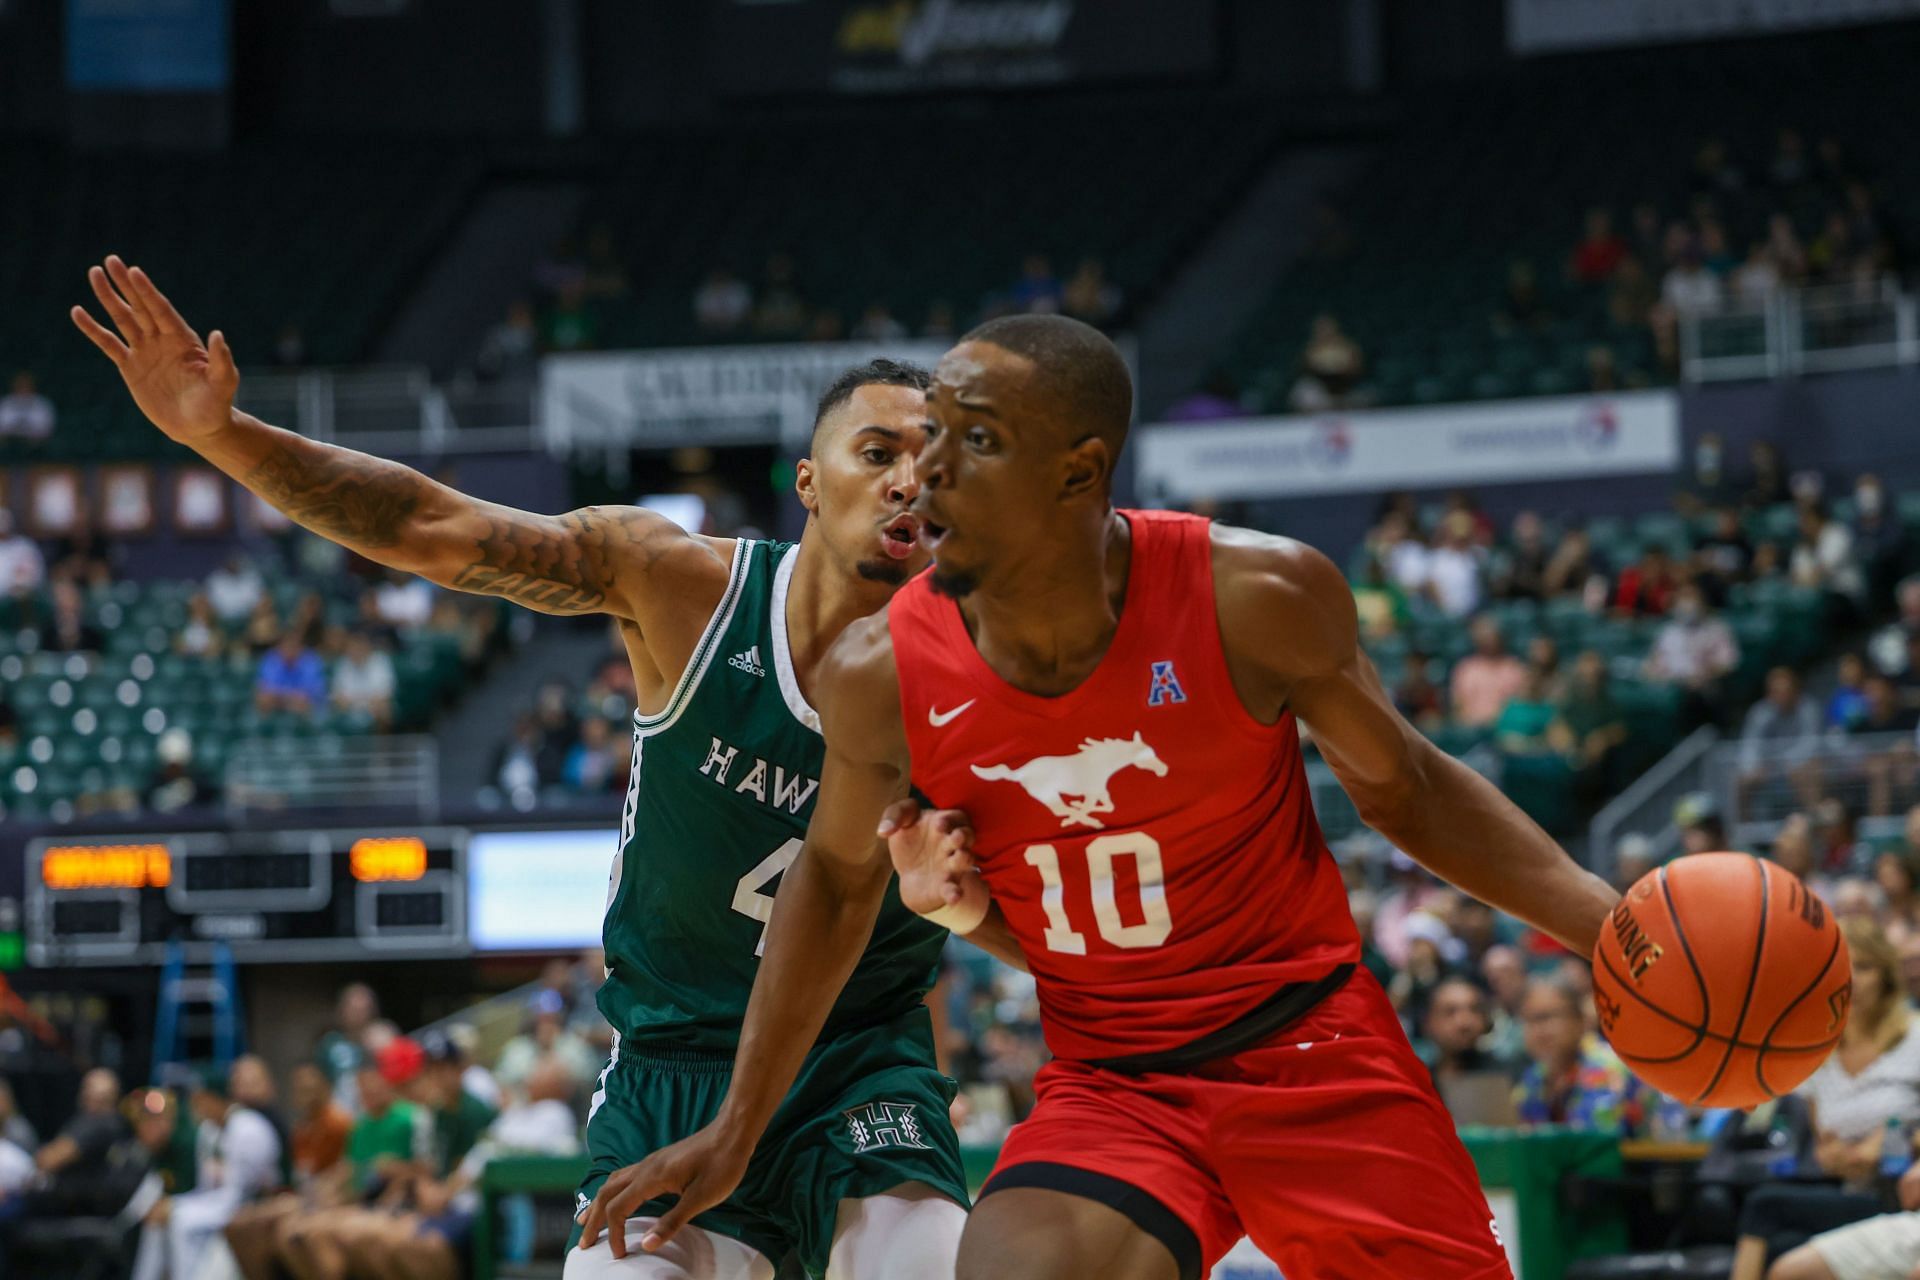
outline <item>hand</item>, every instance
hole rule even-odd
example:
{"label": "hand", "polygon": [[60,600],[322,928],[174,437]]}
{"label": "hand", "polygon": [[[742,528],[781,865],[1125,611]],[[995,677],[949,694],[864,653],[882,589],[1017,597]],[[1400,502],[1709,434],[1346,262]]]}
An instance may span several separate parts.
{"label": "hand", "polygon": [[164,1227],[170,1219],[172,1204],[172,1197],[166,1197],[156,1202],[148,1212],[144,1220],[145,1224],[157,1227]]}
{"label": "hand", "polygon": [[239,376],[223,334],[215,330],[206,346],[140,268],[128,268],[118,256],[108,256],[104,267],[91,267],[88,277],[94,292],[119,334],[99,324],[83,307],[75,306],[70,313],[75,324],[116,366],[139,408],[167,437],[190,445],[223,429],[229,423]]}
{"label": "hand", "polygon": [[1897,1185],[1898,1201],[1902,1209],[1908,1211],[1920,1210],[1920,1164],[1915,1164],[1902,1174]]}
{"label": "hand", "polygon": [[626,1258],[626,1219],[642,1205],[660,1196],[675,1195],[679,1198],[642,1237],[641,1248],[650,1253],[665,1245],[688,1221],[723,1201],[743,1179],[753,1143],[740,1141],[714,1124],[609,1176],[582,1217],[581,1250],[591,1247],[606,1229],[613,1257]]}
{"label": "hand", "polygon": [[962,877],[979,874],[971,854],[974,833],[966,814],[958,810],[939,810],[924,814],[917,801],[907,797],[890,805],[883,816],[877,833],[887,840],[890,856],[899,878],[903,906],[924,916],[944,906],[957,906],[964,897]]}

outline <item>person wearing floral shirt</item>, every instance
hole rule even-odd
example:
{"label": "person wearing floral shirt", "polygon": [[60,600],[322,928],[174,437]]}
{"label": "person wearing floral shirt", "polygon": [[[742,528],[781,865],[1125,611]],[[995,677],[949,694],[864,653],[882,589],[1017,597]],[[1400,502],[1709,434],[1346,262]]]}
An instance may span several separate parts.
{"label": "person wearing floral shirt", "polygon": [[1558,979],[1538,978],[1528,983],[1520,1014],[1527,1065],[1515,1090],[1516,1110],[1523,1125],[1553,1125],[1627,1135],[1637,1132],[1642,1122],[1641,1086],[1610,1051],[1587,1033],[1580,995]]}

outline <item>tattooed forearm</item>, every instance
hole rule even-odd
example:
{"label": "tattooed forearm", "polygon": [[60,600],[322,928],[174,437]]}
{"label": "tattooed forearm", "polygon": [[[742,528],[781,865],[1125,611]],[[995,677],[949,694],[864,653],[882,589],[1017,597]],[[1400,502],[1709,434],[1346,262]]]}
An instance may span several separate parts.
{"label": "tattooed forearm", "polygon": [[346,450],[312,452],[314,445],[301,445],[300,450],[276,443],[265,459],[243,477],[244,484],[304,527],[329,538],[372,550],[399,545],[429,483],[410,468]]}
{"label": "tattooed forearm", "polygon": [[631,518],[592,508],[551,519],[538,517],[490,518],[478,546],[478,557],[449,583],[456,588],[500,596],[549,613],[586,613],[603,609],[609,589],[623,562],[638,568],[651,563],[658,550],[650,545],[649,529]]}

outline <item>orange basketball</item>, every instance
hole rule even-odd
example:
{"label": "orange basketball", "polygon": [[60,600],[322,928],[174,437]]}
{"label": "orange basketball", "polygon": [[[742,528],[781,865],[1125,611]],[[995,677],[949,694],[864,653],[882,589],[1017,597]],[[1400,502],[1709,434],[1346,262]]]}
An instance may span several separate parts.
{"label": "orange basketball", "polygon": [[1691,1104],[1745,1108],[1786,1093],[1804,1081],[1836,1046],[1847,1016],[1851,993],[1849,953],[1831,911],[1790,872],[1746,853],[1718,852],[1682,857],[1639,880],[1607,920],[1593,957],[1595,1001],[1603,1033],[1622,1061],[1650,1086]]}

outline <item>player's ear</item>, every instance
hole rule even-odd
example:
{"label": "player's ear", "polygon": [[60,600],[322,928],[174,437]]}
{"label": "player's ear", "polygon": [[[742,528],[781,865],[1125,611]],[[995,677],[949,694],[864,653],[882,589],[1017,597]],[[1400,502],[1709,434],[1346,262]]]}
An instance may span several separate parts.
{"label": "player's ear", "polygon": [[1112,456],[1105,441],[1092,435],[1079,441],[1067,451],[1063,470],[1062,497],[1074,498],[1089,496],[1104,497],[1108,491],[1112,462]]}
{"label": "player's ear", "polygon": [[819,502],[815,464],[811,458],[802,458],[795,464],[795,492],[803,506],[810,515],[818,515]]}

